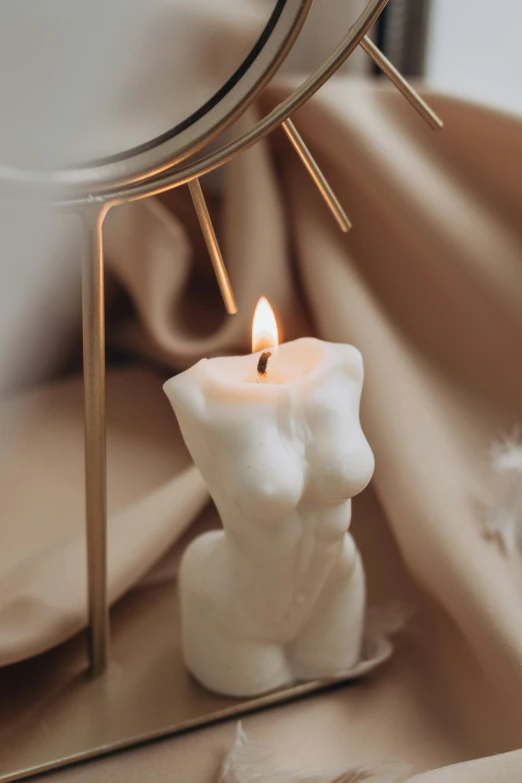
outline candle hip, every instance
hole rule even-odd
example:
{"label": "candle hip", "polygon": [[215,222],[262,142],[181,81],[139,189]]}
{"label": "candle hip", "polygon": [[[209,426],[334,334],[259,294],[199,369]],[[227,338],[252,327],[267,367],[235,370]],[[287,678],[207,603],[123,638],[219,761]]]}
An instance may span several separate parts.
{"label": "candle hip", "polygon": [[165,384],[165,390],[178,417],[184,439],[207,484],[224,527],[197,537],[188,547],[181,562],[180,579],[183,654],[187,667],[200,682],[214,691],[235,696],[249,696],[265,692],[294,681],[337,676],[354,665],[360,656],[364,616],[364,575],[360,556],[348,531],[351,515],[351,498],[365,487],[373,474],[374,458],[359,423],[359,406],[363,377],[361,355],[351,346],[329,344],[308,338],[281,345],[267,365],[279,383],[257,383],[255,357],[205,360]]}

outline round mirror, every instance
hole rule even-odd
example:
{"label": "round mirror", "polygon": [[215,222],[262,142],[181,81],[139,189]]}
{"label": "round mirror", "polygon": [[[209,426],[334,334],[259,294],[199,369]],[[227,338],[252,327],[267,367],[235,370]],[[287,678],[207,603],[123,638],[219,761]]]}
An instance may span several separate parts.
{"label": "round mirror", "polygon": [[176,163],[226,130],[271,77],[295,41],[313,0],[232,0],[227,4],[228,20],[214,0],[73,0],[19,0],[0,5],[0,105],[3,111],[0,126],[0,176],[77,186],[95,193],[98,188],[136,181]]}

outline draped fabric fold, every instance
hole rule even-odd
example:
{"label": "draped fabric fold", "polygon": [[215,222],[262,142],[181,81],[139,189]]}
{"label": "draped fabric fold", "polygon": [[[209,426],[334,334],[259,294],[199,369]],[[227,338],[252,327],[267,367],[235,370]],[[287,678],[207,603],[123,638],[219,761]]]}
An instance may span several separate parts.
{"label": "draped fabric fold", "polygon": [[[185,190],[116,208],[107,217],[107,269],[117,295],[109,315],[108,345],[135,361],[133,368],[109,367],[110,594],[113,602],[136,583],[165,554],[208,502],[205,487],[189,462],[176,425],[161,392],[162,380],[205,356],[249,351],[250,320],[258,296],[267,295],[280,319],[284,340],[307,334],[358,346],[365,359],[362,423],[377,458],[372,488],[354,505],[355,535],[364,554],[371,599],[408,598],[418,602],[418,615],[392,663],[375,681],[250,718],[245,723],[281,754],[303,754],[300,763],[332,768],[362,757],[405,759],[419,770],[414,783],[518,783],[522,776],[522,670],[522,559],[505,557],[495,543],[484,539],[483,528],[494,490],[487,459],[492,442],[522,420],[522,229],[521,124],[513,118],[437,95],[429,99],[447,124],[443,134],[433,134],[391,88],[339,78],[293,118],[355,224],[349,235],[341,234],[281,131],[235,159],[224,171],[220,198],[206,182],[222,247],[239,304],[239,315],[226,319]],[[85,625],[81,477],[81,386],[75,378],[33,392],[9,404],[7,419],[25,414],[1,475],[3,505],[0,557],[0,664],[12,663],[56,645]],[[187,780],[210,780],[234,730],[221,725],[192,738],[183,737],[51,776],[51,780],[135,780],[139,770],[155,783],[176,767]],[[271,87],[240,123],[249,124],[288,94],[290,83]],[[214,751],[200,756],[198,746],[206,741]]]}

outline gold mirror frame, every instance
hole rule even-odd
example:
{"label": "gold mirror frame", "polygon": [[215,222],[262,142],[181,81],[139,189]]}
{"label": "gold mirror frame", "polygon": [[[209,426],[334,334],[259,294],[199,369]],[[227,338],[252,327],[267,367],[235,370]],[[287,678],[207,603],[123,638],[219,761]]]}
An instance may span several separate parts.
{"label": "gold mirror frame", "polygon": [[49,171],[34,171],[0,165],[0,180],[21,186],[43,187],[50,193],[62,189],[66,192],[80,194],[85,199],[97,193],[149,179],[199,151],[217,137],[242,115],[282,64],[299,35],[314,0],[276,0],[274,8],[263,30],[247,56],[234,73],[210,99],[184,120],[155,138],[118,153]]}

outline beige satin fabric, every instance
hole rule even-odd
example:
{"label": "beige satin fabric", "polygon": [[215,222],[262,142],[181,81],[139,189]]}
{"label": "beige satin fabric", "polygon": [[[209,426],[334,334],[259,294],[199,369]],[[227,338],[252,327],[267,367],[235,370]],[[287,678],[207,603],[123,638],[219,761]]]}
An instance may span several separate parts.
{"label": "beige satin fabric", "polygon": [[[482,526],[492,495],[487,461],[490,442],[522,420],[522,228],[521,125],[515,119],[441,97],[429,98],[447,124],[444,133],[433,134],[393,90],[356,81],[337,80],[294,118],[354,222],[352,233],[342,236],[281,132],[240,156],[225,169],[223,199],[212,198],[220,239],[240,307],[237,317],[226,318],[185,191],[118,208],[109,214],[107,226],[108,272],[133,305],[113,303],[108,342],[157,370],[109,369],[109,483],[111,499],[111,598],[116,601],[165,552],[206,503],[206,491],[191,467],[161,389],[162,378],[202,357],[249,350],[250,319],[258,296],[267,295],[281,320],[284,339],[306,334],[355,344],[363,353],[366,371],[362,418],[378,464],[371,488],[355,505],[354,531],[366,563],[372,601],[412,597],[420,606],[415,622],[399,644],[393,664],[373,681],[248,718],[245,725],[251,737],[270,747],[286,766],[338,767],[359,759],[398,757],[415,764],[419,783],[518,783],[522,776],[522,668],[522,560],[506,560],[494,543],[484,540]],[[10,495],[2,517],[4,544],[0,552],[0,660],[3,664],[41,651],[77,631],[85,623],[81,539],[81,391],[78,379],[12,404],[7,421],[24,405],[24,439],[14,438],[1,479]],[[50,780],[211,781],[233,736],[233,725],[224,725],[51,775]],[[265,111],[284,96],[288,86],[269,89],[256,111]],[[241,123],[254,121],[254,110]]]}

